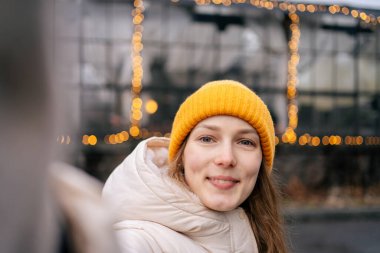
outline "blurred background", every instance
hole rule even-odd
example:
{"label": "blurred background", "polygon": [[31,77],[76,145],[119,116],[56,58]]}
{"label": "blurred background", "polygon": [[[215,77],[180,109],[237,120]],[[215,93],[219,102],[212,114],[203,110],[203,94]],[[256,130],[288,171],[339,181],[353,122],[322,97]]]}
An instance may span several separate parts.
{"label": "blurred background", "polygon": [[53,44],[49,49],[51,72],[55,78],[54,85],[60,88],[58,98],[64,106],[61,112],[54,146],[64,153],[66,161],[103,182],[117,165],[131,152],[138,142],[152,136],[170,136],[171,122],[180,103],[192,92],[206,82],[215,79],[233,79],[244,83],[262,97],[269,107],[275,122],[277,139],[275,169],[284,197],[283,205],[289,231],[293,252],[379,252],[380,194],[380,2],[347,0],[343,1],[309,0],[279,1],[257,0],[53,0],[46,25]]}
{"label": "blurred background", "polygon": [[139,140],[153,136],[169,136],[172,120],[180,103],[193,91],[207,81],[217,79],[236,79],[246,84],[260,95],[269,106],[276,124],[277,138],[277,155],[275,163],[289,205],[300,203],[304,205],[325,205],[335,207],[363,205],[379,205],[380,183],[380,83],[379,60],[380,53],[379,4],[374,1],[345,1],[345,5],[338,5],[340,1],[164,1],[130,1],[104,0],[70,1],[56,0],[55,22],[57,41],[55,58],[60,61],[57,76],[61,77],[68,110],[65,120],[72,132],[62,132],[56,140],[72,153],[72,163],[103,181],[115,167],[134,147]]}

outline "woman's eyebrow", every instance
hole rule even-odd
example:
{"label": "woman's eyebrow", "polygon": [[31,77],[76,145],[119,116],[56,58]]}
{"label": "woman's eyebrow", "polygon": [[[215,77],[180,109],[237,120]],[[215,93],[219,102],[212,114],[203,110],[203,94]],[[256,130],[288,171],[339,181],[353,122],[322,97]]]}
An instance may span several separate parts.
{"label": "woman's eyebrow", "polygon": [[238,133],[247,134],[253,134],[258,136],[258,134],[256,130],[254,129],[243,129],[238,131],[240,132]]}
{"label": "woman's eyebrow", "polygon": [[214,125],[200,124],[194,129],[194,130],[198,128],[205,128],[210,130],[214,130],[217,131],[221,129],[220,127]]}

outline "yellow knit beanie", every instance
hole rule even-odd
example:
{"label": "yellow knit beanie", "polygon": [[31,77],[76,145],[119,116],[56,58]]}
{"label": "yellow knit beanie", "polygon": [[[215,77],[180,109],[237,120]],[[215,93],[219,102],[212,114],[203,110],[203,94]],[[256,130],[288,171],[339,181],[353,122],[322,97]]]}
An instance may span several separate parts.
{"label": "yellow knit beanie", "polygon": [[222,115],[235,116],[245,121],[255,128],[259,135],[262,150],[265,162],[264,164],[269,173],[272,169],[275,150],[275,135],[273,122],[269,110],[262,100],[249,88],[238,82],[230,80],[222,80],[220,81],[214,81],[207,83],[200,88],[186,99],[181,105],[177,112],[173,123],[169,148],[169,161],[173,161],[182,143],[196,125],[201,121],[211,116]]}

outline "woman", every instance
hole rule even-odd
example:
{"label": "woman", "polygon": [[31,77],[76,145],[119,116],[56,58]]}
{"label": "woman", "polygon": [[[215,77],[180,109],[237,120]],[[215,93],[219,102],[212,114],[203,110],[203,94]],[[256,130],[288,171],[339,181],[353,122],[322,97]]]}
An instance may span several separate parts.
{"label": "woman", "polygon": [[114,226],[123,252],[282,252],[286,252],[282,224],[277,205],[277,194],[272,182],[271,175],[275,149],[275,139],[273,122],[267,107],[257,95],[241,83],[229,80],[208,82],[186,99],[180,107],[174,119],[170,140],[165,138],[151,138],[140,143],[136,148],[118,167],[111,175],[104,186],[103,195],[113,206],[117,215],[117,221]]}

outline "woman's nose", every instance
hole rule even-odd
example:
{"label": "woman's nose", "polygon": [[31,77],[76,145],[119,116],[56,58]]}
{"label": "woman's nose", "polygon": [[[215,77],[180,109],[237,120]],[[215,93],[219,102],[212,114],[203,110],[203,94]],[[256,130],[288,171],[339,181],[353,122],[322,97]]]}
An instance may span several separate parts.
{"label": "woman's nose", "polygon": [[224,144],[219,147],[218,148],[217,153],[214,160],[215,164],[216,164],[219,166],[226,167],[226,168],[230,167],[234,167],[236,164],[237,163],[233,148],[232,147],[230,144]]}

